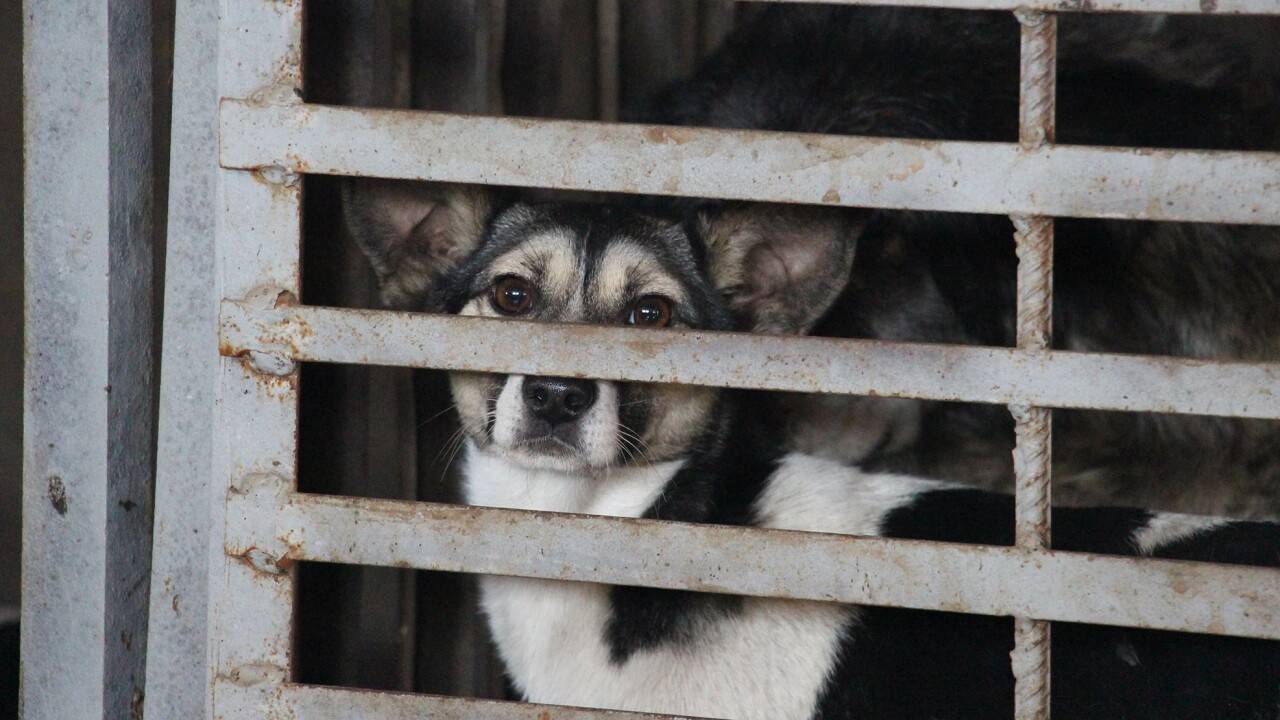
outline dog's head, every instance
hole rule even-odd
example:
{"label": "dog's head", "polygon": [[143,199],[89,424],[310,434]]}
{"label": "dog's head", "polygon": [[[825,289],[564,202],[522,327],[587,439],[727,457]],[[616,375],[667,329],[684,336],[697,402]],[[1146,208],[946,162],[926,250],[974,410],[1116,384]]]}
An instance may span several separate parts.
{"label": "dog's head", "polygon": [[[496,205],[483,188],[355,179],[346,186],[345,201],[349,227],[379,275],[384,299],[391,307],[485,317],[637,326],[805,333],[828,309],[844,285],[852,262],[857,222],[843,212],[816,208],[790,209],[773,206],[741,206],[702,214],[696,222],[683,225],[611,206],[561,203]],[[526,467],[579,471],[662,461],[683,455],[711,420],[717,395],[714,388],[545,377],[457,372],[450,375],[454,398],[465,431],[477,446]]]}

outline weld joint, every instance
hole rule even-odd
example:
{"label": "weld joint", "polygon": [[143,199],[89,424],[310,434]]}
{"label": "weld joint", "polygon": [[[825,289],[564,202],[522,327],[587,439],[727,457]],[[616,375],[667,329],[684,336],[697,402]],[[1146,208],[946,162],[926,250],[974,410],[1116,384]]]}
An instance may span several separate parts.
{"label": "weld joint", "polygon": [[246,355],[248,365],[252,371],[261,374],[283,377],[291,375],[297,370],[297,363],[293,359],[278,353],[249,350]]}
{"label": "weld joint", "polygon": [[1043,23],[1047,16],[1043,11],[1026,7],[1014,8],[1014,14],[1020,24],[1031,27],[1035,27]]}
{"label": "weld joint", "polygon": [[295,187],[300,181],[300,175],[285,167],[278,165],[267,165],[255,169],[254,172],[261,180],[271,185],[286,187]]}
{"label": "weld joint", "polygon": [[294,559],[286,555],[278,557],[260,548],[252,547],[238,557],[257,573],[276,577],[286,575],[295,563]]}
{"label": "weld joint", "polygon": [[249,663],[231,669],[229,672],[221,674],[220,677],[242,687],[252,687],[264,684],[281,684],[287,680],[289,672],[286,668],[270,663]]}

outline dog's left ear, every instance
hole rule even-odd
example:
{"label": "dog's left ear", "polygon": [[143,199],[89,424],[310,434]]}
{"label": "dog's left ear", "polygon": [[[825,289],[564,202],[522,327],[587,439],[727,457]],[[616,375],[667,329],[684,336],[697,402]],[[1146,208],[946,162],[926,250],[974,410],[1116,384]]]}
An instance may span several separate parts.
{"label": "dog's left ear", "polygon": [[865,223],[865,211],[821,207],[766,204],[743,204],[702,211],[697,215],[697,232],[704,244],[711,279],[730,304],[741,329],[770,334],[806,334],[829,310],[849,280],[857,239]]}
{"label": "dog's left ear", "polygon": [[384,303],[392,308],[422,310],[430,309],[425,304],[443,276],[477,248],[494,204],[490,189],[478,186],[443,184],[364,178],[347,178],[342,185],[344,213],[350,233],[375,270]]}

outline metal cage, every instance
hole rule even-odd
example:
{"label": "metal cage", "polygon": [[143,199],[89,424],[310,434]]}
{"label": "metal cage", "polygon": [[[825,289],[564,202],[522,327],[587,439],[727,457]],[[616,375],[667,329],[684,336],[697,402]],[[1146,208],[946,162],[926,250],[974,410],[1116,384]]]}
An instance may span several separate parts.
{"label": "metal cage", "polygon": [[[510,575],[1015,616],[1016,717],[1048,718],[1050,620],[1280,639],[1280,572],[1272,569],[1090,555],[1049,550],[1050,408],[1084,408],[1280,419],[1280,365],[1068,352],[1049,349],[1054,216],[1280,225],[1280,156],[1273,153],[1163,150],[1055,145],[1053,138],[1056,18],[1059,11],[1280,14],[1276,0],[883,0],[874,4],[1015,11],[1022,27],[1020,142],[1010,144],[890,139],[500,118],[325,106],[301,102],[303,0],[224,0],[214,42],[183,50],[182,33],[214,19],[197,12],[179,18],[180,74],[214,56],[218,78],[187,78],[219,96],[217,171],[208,173],[218,254],[205,264],[219,305],[215,397],[209,483],[214,522],[209,526],[207,660],[203,681],[208,718],[628,718],[640,715],[292,684],[290,680],[294,562],[312,561]],[[296,491],[298,370],[301,361],[454,369],[1007,404],[1016,421],[1016,546],[988,547],[312,495]],[[324,174],[798,203],[1007,214],[1015,224],[1018,262],[1017,348],[963,347],[853,340],[567,326],[299,305],[301,175]],[[533,350],[518,359],[503,350],[518,341]]]}

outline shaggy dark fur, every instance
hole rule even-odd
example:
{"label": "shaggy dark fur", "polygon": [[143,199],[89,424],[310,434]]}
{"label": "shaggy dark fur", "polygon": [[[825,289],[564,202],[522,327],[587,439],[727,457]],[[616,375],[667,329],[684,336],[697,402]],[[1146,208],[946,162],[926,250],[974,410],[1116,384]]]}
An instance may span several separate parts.
{"label": "shaggy dark fur", "polygon": [[[951,11],[771,6],[737,31],[694,77],[667,89],[632,119],[677,124],[901,137],[1007,141],[1016,140],[1018,27],[1011,14]],[[1054,346],[1077,350],[1268,360],[1280,359],[1280,232],[1275,228],[1063,219],[1056,222]],[[1275,150],[1280,146],[1274,75],[1233,44],[1159,19],[1067,16],[1061,19],[1057,138],[1063,143]],[[1003,216],[853,211],[870,215],[859,237],[849,286],[813,332],[824,335],[932,342],[1013,345],[1015,268],[1011,226]],[[1071,504],[1106,502],[1243,517],[1280,517],[1280,423],[1190,416],[1063,411],[1055,412],[1055,500]],[[849,398],[791,397],[783,401],[798,448],[868,465],[970,482],[986,488],[1007,489],[1011,483],[1012,422],[1001,407]],[[716,213],[717,204],[698,203],[700,213]],[[793,214],[800,234],[804,215]]]}

